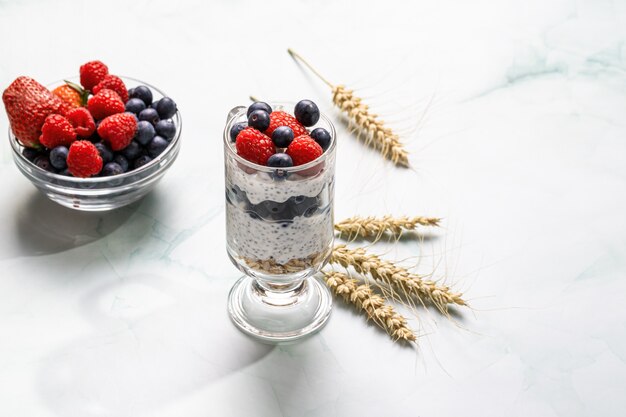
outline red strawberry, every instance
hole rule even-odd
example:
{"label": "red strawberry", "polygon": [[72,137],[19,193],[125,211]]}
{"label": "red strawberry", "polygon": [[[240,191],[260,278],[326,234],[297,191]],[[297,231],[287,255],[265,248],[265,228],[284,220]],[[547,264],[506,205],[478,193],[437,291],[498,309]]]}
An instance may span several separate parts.
{"label": "red strawberry", "polygon": [[17,78],[4,92],[2,97],[12,130],[15,135],[24,146],[29,147],[39,147],[39,138],[41,134],[41,129],[47,116],[54,113],[59,114],[64,114],[68,107],[61,99],[54,95],[47,89],[32,78],[22,76]]}
{"label": "red strawberry", "polygon": [[79,107],[69,111],[66,116],[74,128],[76,134],[79,138],[84,139],[91,137],[95,131],[96,128],[94,119],[93,118],[87,109],[83,107]]}
{"label": "red strawberry", "polygon": [[115,91],[107,89],[102,89],[95,95],[88,100],[88,108],[94,119],[99,120],[103,119],[108,116],[119,113],[124,112],[125,108],[124,103],[120,97]]}
{"label": "red strawberry", "polygon": [[128,91],[123,81],[119,77],[110,74],[105,76],[103,80],[95,86],[93,88],[91,93],[96,94],[103,89],[109,89],[115,91],[120,97],[125,104],[129,97]]}
{"label": "red strawberry", "polygon": [[92,142],[85,140],[80,140],[74,142],[71,144],[67,158],[67,164],[69,172],[74,176],[83,178],[92,176],[97,174],[102,170],[103,161],[98,150]]}
{"label": "red strawberry", "polygon": [[80,82],[83,87],[88,90],[91,90],[99,83],[108,75],[108,68],[105,64],[100,61],[91,61],[86,63],[80,67]]}
{"label": "red strawberry", "polygon": [[248,127],[240,131],[236,139],[236,146],[237,152],[240,156],[249,161],[261,165],[266,165],[269,157],[275,153],[275,148],[271,139],[266,135],[251,127]]}
{"label": "red strawberry", "polygon": [[292,158],[294,166],[305,164],[314,160],[321,156],[323,154],[323,150],[319,144],[308,135],[302,135],[295,138],[291,143],[285,152]]}
{"label": "red strawberry", "polygon": [[297,121],[295,117],[283,111],[275,111],[270,114],[270,126],[266,129],[265,134],[271,137],[271,136],[275,129],[281,126],[286,126],[290,127],[293,131],[295,137],[308,134],[308,132],[304,126]]}
{"label": "red strawberry", "polygon": [[42,133],[39,140],[41,144],[50,149],[61,145],[68,146],[76,140],[76,134],[72,125],[66,117],[56,114],[51,114],[46,118],[42,128]]}
{"label": "red strawberry", "polygon": [[113,151],[117,151],[126,148],[135,135],[137,128],[137,120],[133,114],[129,113],[120,113],[105,118],[100,124],[97,131],[99,136],[108,143]]}

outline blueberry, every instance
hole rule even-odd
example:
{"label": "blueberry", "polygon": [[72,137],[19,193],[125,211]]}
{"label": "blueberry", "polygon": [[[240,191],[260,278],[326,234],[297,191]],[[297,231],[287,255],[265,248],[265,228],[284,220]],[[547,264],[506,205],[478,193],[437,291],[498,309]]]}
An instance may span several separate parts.
{"label": "blueberry", "polygon": [[160,100],[156,100],[158,101],[153,101],[151,105],[149,106],[152,108],[156,110],[158,106],[158,104]]}
{"label": "blueberry", "polygon": [[248,107],[246,116],[249,117],[253,111],[258,110],[262,110],[268,113],[269,115],[272,111],[272,109],[270,105],[264,102],[254,102],[253,104]]}
{"label": "blueberry", "polygon": [[94,145],[98,150],[103,161],[103,164],[106,164],[112,161],[114,156],[112,151],[106,144],[102,142],[99,142],[94,144]]}
{"label": "blueberry", "polygon": [[285,153],[277,153],[270,156],[267,162],[268,166],[273,167],[289,167],[293,166],[293,162],[291,157]]}
{"label": "blueberry", "polygon": [[136,159],[134,163],[134,167],[135,169],[139,168],[144,165],[145,165],[151,161],[152,161],[152,158],[150,156],[146,155],[142,155]]}
{"label": "blueberry", "polygon": [[320,113],[318,108],[316,104],[310,100],[302,100],[297,103],[294,110],[294,114],[296,118],[300,123],[306,127],[314,126],[318,121],[320,117]]}
{"label": "blueberry", "polygon": [[148,144],[156,134],[154,126],[148,121],[143,120],[138,122],[137,127],[136,138],[135,138],[137,142],[144,146]]}
{"label": "blueberry", "polygon": [[122,169],[123,173],[124,172],[128,171],[129,165],[127,158],[120,154],[117,154],[114,158],[113,162],[117,163]]}
{"label": "blueberry", "polygon": [[142,100],[138,98],[131,98],[126,102],[125,109],[128,112],[135,113],[133,114],[138,114],[147,107],[146,106],[146,105],[143,100]]}
{"label": "blueberry", "polygon": [[135,88],[131,88],[127,90],[129,95],[129,97],[134,97],[134,94]]}
{"label": "blueberry", "polygon": [[169,141],[175,136],[176,130],[176,126],[170,118],[166,120],[161,120],[155,124],[155,128],[157,135],[162,137]]}
{"label": "blueberry", "polygon": [[156,109],[161,119],[168,119],[172,117],[176,114],[177,110],[177,106],[175,102],[171,98],[167,97],[162,97],[159,101]]}
{"label": "blueberry", "polygon": [[50,172],[55,172],[54,168],[50,162],[49,158],[45,155],[39,155],[33,161],[35,165],[44,170]]}
{"label": "blueberry", "polygon": [[24,148],[22,151],[22,155],[27,159],[32,162],[33,162],[36,157],[40,155],[40,151],[36,149],[30,148]]}
{"label": "blueberry", "polygon": [[110,162],[106,164],[105,164],[101,172],[102,177],[103,176],[108,176],[119,175],[123,173],[124,171],[123,169],[118,163],[114,162]]}
{"label": "blueberry", "polygon": [[129,98],[136,98],[140,99],[144,102],[147,107],[152,103],[153,97],[151,90],[146,86],[140,85],[129,91]]}
{"label": "blueberry", "polygon": [[155,109],[151,108],[147,108],[145,109],[139,113],[138,118],[141,121],[147,121],[153,124],[155,124],[159,121],[159,117],[158,113]]}
{"label": "blueberry", "polygon": [[169,144],[168,141],[160,136],[155,136],[150,143],[146,147],[149,155],[154,158],[161,154],[165,150]]}
{"label": "blueberry", "polygon": [[240,122],[233,125],[230,130],[230,137],[232,142],[236,142],[237,134],[238,136],[239,132],[247,127],[247,124],[243,122]]}
{"label": "blueberry", "polygon": [[293,197],[289,200],[292,204],[291,205],[291,211],[294,216],[305,216],[310,217],[317,209],[320,205],[317,197],[296,196],[298,197]]}
{"label": "blueberry", "polygon": [[283,148],[287,148],[294,138],[294,132],[290,127],[286,126],[281,126],[276,128],[272,134],[272,140],[276,147]]}
{"label": "blueberry", "polygon": [[330,145],[331,141],[331,135],[326,129],[322,128],[316,128],[311,132],[310,136],[321,146],[324,151],[326,151]]}
{"label": "blueberry", "polygon": [[269,113],[264,110],[255,110],[248,116],[248,125],[258,130],[263,132],[269,127],[270,123],[270,118]]}
{"label": "blueberry", "polygon": [[121,150],[122,155],[127,159],[130,161],[135,159],[139,156],[141,152],[141,148],[138,142],[134,140],[127,146],[127,147]]}
{"label": "blueberry", "polygon": [[72,174],[68,171],[70,170],[66,168],[62,170],[59,173],[59,175],[68,176],[72,176]]}
{"label": "blueberry", "polygon": [[64,146],[57,146],[50,151],[50,162],[54,168],[61,170],[65,169],[67,166],[66,162],[68,153],[68,148]]}

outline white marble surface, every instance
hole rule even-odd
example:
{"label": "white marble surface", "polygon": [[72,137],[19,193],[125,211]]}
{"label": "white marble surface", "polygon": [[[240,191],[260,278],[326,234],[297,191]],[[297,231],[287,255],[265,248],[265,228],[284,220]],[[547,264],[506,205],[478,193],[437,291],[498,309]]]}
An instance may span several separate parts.
{"label": "white marble surface", "polygon": [[[157,190],[137,205],[104,215],[73,213],[47,201],[21,176],[12,162],[8,140],[0,148],[0,416],[307,416],[622,416],[626,407],[626,221],[626,3],[622,1],[529,1],[307,2],[197,1],[69,2],[0,0],[0,84],[3,88],[19,75],[28,74],[45,83],[75,72],[81,62],[100,57],[114,72],[146,79],[176,97],[185,120],[181,156]],[[417,350],[396,345],[350,310],[338,304],[327,327],[320,334],[297,345],[273,347],[256,343],[237,332],[225,314],[226,293],[239,274],[227,259],[224,247],[223,173],[220,137],[227,110],[253,94],[271,99],[312,98],[333,115],[326,87],[303,72],[283,51],[289,46],[298,49],[332,80],[357,87],[402,127],[421,126],[407,136],[414,171],[395,170],[340,129],[336,215],[398,213],[445,216],[445,228],[420,245],[411,241],[382,249],[392,258],[422,257],[421,269],[432,269],[465,292],[475,311],[460,310],[455,323],[422,310],[412,324],[423,332]],[[6,132],[7,119],[1,116],[0,131]]]}

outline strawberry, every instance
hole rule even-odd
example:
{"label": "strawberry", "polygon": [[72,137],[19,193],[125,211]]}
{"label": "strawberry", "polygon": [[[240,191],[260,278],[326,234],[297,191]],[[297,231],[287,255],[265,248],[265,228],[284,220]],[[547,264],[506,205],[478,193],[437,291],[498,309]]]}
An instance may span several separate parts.
{"label": "strawberry", "polygon": [[117,151],[127,147],[135,136],[137,128],[137,120],[133,114],[129,113],[122,113],[109,116],[101,122],[97,130],[98,134],[104,141],[108,142],[113,151]]}
{"label": "strawberry", "polygon": [[302,135],[295,138],[287,148],[286,153],[292,158],[294,166],[303,165],[316,159],[323,154],[323,150],[317,142],[308,135]]}
{"label": "strawberry", "polygon": [[108,75],[108,68],[105,64],[100,61],[91,61],[86,63],[80,67],[80,83],[86,90],[91,90],[99,83]]}
{"label": "strawberry", "polygon": [[88,108],[94,119],[99,120],[111,115],[124,112],[125,108],[124,103],[120,97],[115,91],[107,89],[102,89],[95,95],[88,100]]}
{"label": "strawberry", "polygon": [[93,118],[87,109],[83,107],[78,107],[67,112],[66,116],[69,121],[73,126],[77,136],[82,139],[86,139],[92,136],[96,129],[95,122]]}
{"label": "strawberry", "polygon": [[15,135],[18,139],[25,147],[36,148],[40,146],[39,142],[39,138],[41,134],[41,129],[47,116],[54,113],[59,114],[64,114],[68,107],[61,99],[54,95],[47,89],[32,78],[21,76],[16,79],[4,92],[2,97],[12,130]]}
{"label": "strawberry", "polygon": [[68,146],[76,140],[76,134],[72,125],[66,117],[56,114],[51,114],[46,118],[42,128],[42,133],[39,140],[41,144],[50,149],[61,145]]}
{"label": "strawberry", "polygon": [[125,104],[128,101],[129,95],[128,91],[123,81],[119,77],[110,74],[105,76],[103,80],[93,87],[92,92],[94,94],[96,94],[103,89],[109,89],[115,91],[120,97]]}
{"label": "strawberry", "polygon": [[69,108],[74,108],[81,107],[83,104],[81,94],[76,90],[67,84],[63,84],[52,91],[53,94],[58,97],[62,100],[67,104]]}
{"label": "strawberry", "polygon": [[67,166],[69,171],[73,176],[83,178],[92,176],[97,174],[102,170],[103,161],[98,150],[92,142],[85,140],[80,140],[74,142],[71,144],[67,158]]}
{"label": "strawberry", "polygon": [[293,131],[295,137],[308,134],[307,130],[301,123],[297,121],[295,117],[283,111],[275,111],[270,114],[270,126],[265,130],[265,134],[271,137],[275,129],[281,126],[286,126],[290,127]]}
{"label": "strawberry", "polygon": [[275,148],[271,139],[266,135],[251,127],[248,127],[239,132],[236,139],[236,146],[237,152],[240,156],[249,161],[261,165],[266,165],[269,157],[275,153]]}

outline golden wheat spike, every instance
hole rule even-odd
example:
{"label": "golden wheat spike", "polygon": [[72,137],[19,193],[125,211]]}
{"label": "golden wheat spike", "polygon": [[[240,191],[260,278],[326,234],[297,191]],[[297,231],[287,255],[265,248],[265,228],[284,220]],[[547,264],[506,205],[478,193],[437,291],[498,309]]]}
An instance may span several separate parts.
{"label": "golden wheat spike", "polygon": [[400,237],[403,232],[414,230],[419,226],[439,226],[440,218],[419,216],[411,217],[404,216],[396,217],[386,215],[382,217],[366,217],[356,216],[343,220],[335,225],[335,230],[350,237],[371,237],[380,238],[383,234],[387,233],[396,238]]}
{"label": "golden wheat spike", "polygon": [[323,271],[325,281],[327,285],[336,296],[340,297],[347,303],[351,304],[363,312],[380,327],[386,331],[394,340],[415,341],[416,337],[415,333],[408,327],[406,319],[401,315],[395,311],[391,305],[386,304],[384,299],[379,295],[367,284],[359,284],[357,280],[343,273],[331,271]]}
{"label": "golden wheat spike", "polygon": [[333,104],[341,110],[348,118],[349,124],[357,133],[357,138],[362,138],[366,144],[375,148],[386,158],[391,160],[396,165],[405,167],[409,167],[408,153],[401,142],[399,136],[393,132],[391,128],[387,127],[382,119],[370,111],[368,106],[362,102],[362,99],[356,96],[353,91],[348,89],[342,85],[334,85],[326,79],[300,55],[291,49],[287,49],[288,53],[295,59],[302,63],[327,85],[331,88]]}

